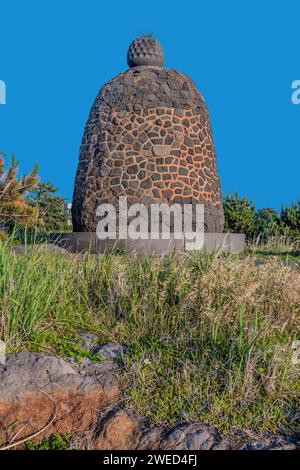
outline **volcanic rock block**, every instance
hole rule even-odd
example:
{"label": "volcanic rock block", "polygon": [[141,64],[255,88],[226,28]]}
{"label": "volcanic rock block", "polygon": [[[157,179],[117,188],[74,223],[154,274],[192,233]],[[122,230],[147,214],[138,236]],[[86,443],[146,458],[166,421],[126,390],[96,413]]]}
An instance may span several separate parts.
{"label": "volcanic rock block", "polygon": [[72,365],[61,358],[38,353],[23,352],[9,355],[5,364],[0,366],[0,428],[2,441],[10,441],[11,433],[18,434],[18,440],[38,432],[54,420],[52,424],[39,437],[44,437],[56,432],[63,434],[88,430],[102,411],[116,402],[120,395],[120,390],[115,375],[112,370],[114,366],[109,363],[109,370],[105,370],[105,364],[77,365]]}
{"label": "volcanic rock block", "polygon": [[109,202],[117,208],[119,196],[128,196],[128,206],[136,203],[144,203],[148,208],[152,204],[164,203],[195,204],[203,203],[205,207],[205,232],[222,232],[224,220],[220,184],[217,168],[215,150],[208,111],[204,99],[190,78],[176,70],[153,66],[138,66],[129,69],[106,84],[100,91],[93,106],[84,132],[75,184],[72,210],[73,226],[74,232],[95,232],[97,224],[96,208],[101,204]]}
{"label": "volcanic rock block", "polygon": [[144,424],[144,420],[138,417],[133,413],[126,410],[118,409],[111,412],[104,418],[100,424],[100,428],[93,443],[94,449],[99,450],[134,450],[139,448]]}
{"label": "volcanic rock block", "polygon": [[133,450],[137,449],[142,450],[155,450],[155,449],[168,450],[228,450],[231,446],[228,440],[220,435],[216,429],[210,426],[197,423],[193,424],[180,424],[165,433],[161,426],[150,426],[146,419],[137,416],[131,411],[124,409],[115,409],[110,412],[107,415],[101,422],[93,444],[95,449],[100,450]]}

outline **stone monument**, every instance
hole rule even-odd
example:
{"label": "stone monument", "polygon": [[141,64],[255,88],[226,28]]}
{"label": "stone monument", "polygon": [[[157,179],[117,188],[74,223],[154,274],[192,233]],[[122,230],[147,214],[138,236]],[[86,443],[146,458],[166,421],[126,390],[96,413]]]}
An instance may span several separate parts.
{"label": "stone monument", "polygon": [[176,70],[163,68],[164,54],[160,43],[152,37],[145,36],[133,41],[128,50],[127,58],[129,69],[105,84],[97,96],[90,113],[83,135],[73,197],[72,216],[74,232],[81,232],[95,233],[98,220],[96,214],[97,206],[106,203],[111,203],[117,207],[119,196],[127,196],[128,204],[143,203],[148,207],[156,203],[204,204],[204,232],[222,235],[224,220],[220,183],[217,167],[216,154],[207,106],[204,99],[191,78]]}

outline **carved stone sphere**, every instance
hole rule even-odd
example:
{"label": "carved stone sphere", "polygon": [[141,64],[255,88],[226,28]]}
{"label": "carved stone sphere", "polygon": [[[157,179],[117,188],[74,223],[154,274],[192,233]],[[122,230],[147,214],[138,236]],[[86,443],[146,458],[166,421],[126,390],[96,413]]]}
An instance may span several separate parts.
{"label": "carved stone sphere", "polygon": [[144,66],[158,66],[162,67],[164,62],[164,53],[163,49],[161,45],[157,40],[150,36],[142,36],[132,42],[128,49],[127,60],[129,67]]}

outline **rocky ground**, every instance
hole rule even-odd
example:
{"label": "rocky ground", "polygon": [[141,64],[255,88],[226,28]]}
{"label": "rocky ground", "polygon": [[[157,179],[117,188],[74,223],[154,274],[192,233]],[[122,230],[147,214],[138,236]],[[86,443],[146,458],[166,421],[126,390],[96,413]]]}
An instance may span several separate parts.
{"label": "rocky ground", "polygon": [[101,347],[97,347],[97,336],[90,334],[78,335],[76,342],[81,347],[99,356],[99,363],[86,358],[79,362],[72,358],[64,358],[38,353],[22,352],[8,355],[4,364],[0,365],[0,424],[2,448],[24,448],[28,439],[33,439],[38,442],[54,433],[71,435],[70,448],[109,450],[120,449],[132,450],[137,449],[196,450],[259,449],[286,449],[293,450],[300,449],[300,441],[280,436],[267,436],[245,440],[239,444],[231,442],[213,427],[199,423],[182,423],[167,431],[163,426],[153,426],[144,418],[136,415],[133,411],[122,407],[122,391],[121,386],[122,370],[118,364],[120,355],[126,354],[126,347],[116,344],[109,344]]}

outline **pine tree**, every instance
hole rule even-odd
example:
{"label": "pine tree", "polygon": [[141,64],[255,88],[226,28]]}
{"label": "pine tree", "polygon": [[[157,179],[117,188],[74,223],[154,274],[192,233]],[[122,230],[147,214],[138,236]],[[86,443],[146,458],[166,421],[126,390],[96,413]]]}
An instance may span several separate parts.
{"label": "pine tree", "polygon": [[39,226],[49,231],[62,230],[68,223],[68,215],[64,208],[66,198],[57,195],[59,188],[55,187],[51,182],[40,183],[33,189],[32,195],[28,198],[28,202],[35,208],[38,210],[38,214]]}
{"label": "pine tree", "polygon": [[17,177],[19,166],[19,161],[16,161],[15,156],[12,154],[12,162],[10,167],[7,172],[5,169],[4,158],[1,156],[8,156],[2,152],[0,152],[0,227],[10,231],[14,225],[18,224],[24,227],[29,227],[35,224],[36,218],[36,209],[27,203],[26,199],[26,195],[35,188],[39,180],[37,174],[39,166],[35,165],[33,171],[27,176],[25,175],[20,178]]}
{"label": "pine tree", "polygon": [[255,217],[256,211],[253,203],[244,196],[240,198],[236,192],[233,196],[228,194],[224,197],[223,202],[225,221],[225,231],[239,233],[245,233],[247,238],[250,239],[255,233]]}
{"label": "pine tree", "polygon": [[291,230],[300,232],[300,201],[299,199],[298,203],[293,203],[289,206],[286,206],[282,207],[280,217],[282,223],[286,226],[290,228]]}

